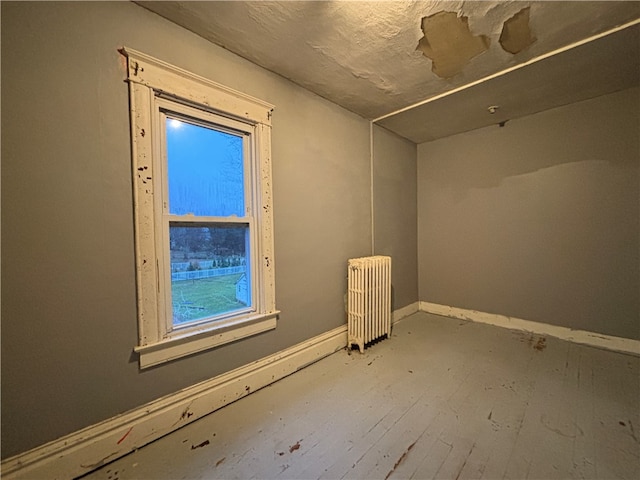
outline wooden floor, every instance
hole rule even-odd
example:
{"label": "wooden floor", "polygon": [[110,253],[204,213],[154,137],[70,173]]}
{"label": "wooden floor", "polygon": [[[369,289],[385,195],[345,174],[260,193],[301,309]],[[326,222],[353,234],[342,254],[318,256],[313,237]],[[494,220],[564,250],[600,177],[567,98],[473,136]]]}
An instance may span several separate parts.
{"label": "wooden floor", "polygon": [[345,478],[368,479],[430,478],[543,479],[591,478],[608,479],[640,479],[640,358],[486,325],[418,313],[396,324],[391,338],[371,347],[364,353],[341,351],[273,385],[255,393],[84,477],[93,480],[160,479],[332,479]]}

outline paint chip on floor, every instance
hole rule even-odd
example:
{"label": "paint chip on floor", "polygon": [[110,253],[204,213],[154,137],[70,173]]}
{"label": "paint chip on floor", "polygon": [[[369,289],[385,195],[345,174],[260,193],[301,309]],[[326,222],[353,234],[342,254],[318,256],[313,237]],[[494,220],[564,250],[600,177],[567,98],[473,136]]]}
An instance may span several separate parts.
{"label": "paint chip on floor", "polygon": [[289,452],[292,453],[300,448],[300,440],[290,447]]}
{"label": "paint chip on floor", "polygon": [[196,450],[194,449],[200,448],[206,446],[210,444],[210,442],[209,440],[205,440],[205,441],[199,444],[194,446],[194,445],[191,446],[191,450]]}

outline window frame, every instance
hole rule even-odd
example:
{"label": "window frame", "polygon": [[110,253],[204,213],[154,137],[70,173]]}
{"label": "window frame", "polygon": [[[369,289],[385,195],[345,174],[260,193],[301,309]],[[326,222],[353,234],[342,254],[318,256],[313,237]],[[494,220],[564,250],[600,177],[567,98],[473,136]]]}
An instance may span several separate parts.
{"label": "window frame", "polygon": [[[270,145],[272,105],[231,89],[129,48],[124,48],[119,51],[127,58],[127,65],[130,100],[135,228],[138,323],[139,340],[134,349],[139,355],[141,368],[146,368],[276,328],[278,312],[275,307],[275,265],[274,260],[271,179],[271,150]],[[198,217],[166,215],[163,205],[167,191],[166,135],[163,120],[168,111],[173,116],[191,118],[205,125],[220,126],[249,136],[243,140],[245,164],[245,217],[217,217],[221,223],[249,224],[251,284],[252,305],[250,311],[243,310],[206,322],[196,322],[175,328],[168,314],[170,310],[171,273],[167,235],[173,217],[186,222],[194,221]]]}
{"label": "window frame", "polygon": [[[159,288],[161,297],[164,301],[163,310],[159,313],[164,319],[164,326],[167,337],[175,335],[180,331],[186,332],[196,329],[200,324],[214,322],[220,327],[229,317],[239,317],[245,312],[261,311],[256,282],[251,282],[251,304],[242,311],[233,311],[218,315],[216,319],[203,320],[178,326],[173,325],[173,307],[172,303],[170,246],[164,245],[168,241],[171,224],[232,225],[246,225],[250,231],[247,252],[250,279],[254,277],[251,272],[256,261],[255,251],[259,242],[256,237],[256,225],[254,213],[259,207],[255,199],[260,197],[255,187],[253,171],[255,156],[255,126],[212,113],[202,111],[161,98],[155,98],[159,112],[156,116],[158,136],[155,144],[154,169],[162,172],[160,185],[161,193],[156,190],[155,201],[155,223],[161,227],[156,229],[156,245],[161,250],[162,260],[158,262],[159,274]],[[217,217],[194,215],[178,215],[170,213],[168,178],[168,170],[166,118],[180,119],[189,123],[222,132],[241,136],[243,141],[243,172],[244,216],[221,216]]]}

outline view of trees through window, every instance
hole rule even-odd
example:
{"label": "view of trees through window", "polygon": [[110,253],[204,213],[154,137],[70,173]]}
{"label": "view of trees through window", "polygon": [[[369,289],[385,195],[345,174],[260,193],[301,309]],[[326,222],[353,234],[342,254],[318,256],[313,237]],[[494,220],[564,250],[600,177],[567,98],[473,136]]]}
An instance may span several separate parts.
{"label": "view of trees through window", "polygon": [[[171,290],[174,325],[203,319],[244,308],[251,304],[250,273],[247,253],[248,249],[249,224],[203,220],[194,222],[170,222],[169,235],[171,271]],[[243,141],[242,136],[168,117],[166,127],[169,214],[174,215],[200,217],[245,217],[243,157]]]}

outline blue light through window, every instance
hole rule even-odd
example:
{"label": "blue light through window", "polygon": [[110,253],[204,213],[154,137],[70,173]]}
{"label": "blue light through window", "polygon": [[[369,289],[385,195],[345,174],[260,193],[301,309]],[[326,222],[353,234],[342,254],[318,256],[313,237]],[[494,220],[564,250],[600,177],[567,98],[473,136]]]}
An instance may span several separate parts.
{"label": "blue light through window", "polygon": [[169,187],[169,209],[171,214],[178,215],[192,214],[198,216],[244,216],[243,138],[240,136],[170,118],[167,118],[166,132]]}
{"label": "blue light through window", "polygon": [[[252,307],[249,244],[249,223],[225,222],[219,219],[194,218],[189,221],[169,221],[169,234],[171,274],[171,294],[174,326],[203,320]],[[243,139],[241,135],[193,124],[176,118],[167,117],[166,123],[169,214],[177,216],[210,217],[245,216]]]}

